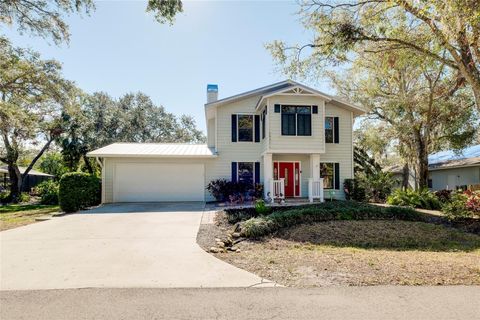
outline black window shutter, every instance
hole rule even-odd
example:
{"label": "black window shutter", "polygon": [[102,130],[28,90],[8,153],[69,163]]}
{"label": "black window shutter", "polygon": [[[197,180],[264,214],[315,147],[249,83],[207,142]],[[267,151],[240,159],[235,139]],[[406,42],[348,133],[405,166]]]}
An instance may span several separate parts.
{"label": "black window shutter", "polygon": [[237,142],[237,116],[236,114],[232,114],[231,119],[231,138],[232,142]]}
{"label": "black window shutter", "polygon": [[280,104],[275,104],[274,107],[274,112],[276,113],[280,113]]}
{"label": "black window shutter", "polygon": [[339,119],[338,117],[334,117],[334,143],[338,144],[339,142]]}
{"label": "black window shutter", "polygon": [[255,175],[254,180],[256,184],[260,183],[260,162],[255,162]]}
{"label": "black window shutter", "polygon": [[335,182],[334,189],[340,190],[340,174],[339,163],[335,163],[334,166],[334,176],[335,174],[334,181]]}
{"label": "black window shutter", "polygon": [[254,118],[254,127],[255,133],[254,131],[255,142],[260,142],[260,117],[259,115],[255,115]]}
{"label": "black window shutter", "polygon": [[314,105],[312,107],[312,113],[314,114],[318,114],[318,106]]}
{"label": "black window shutter", "polygon": [[231,165],[231,181],[233,182],[237,182],[237,162],[232,162]]}

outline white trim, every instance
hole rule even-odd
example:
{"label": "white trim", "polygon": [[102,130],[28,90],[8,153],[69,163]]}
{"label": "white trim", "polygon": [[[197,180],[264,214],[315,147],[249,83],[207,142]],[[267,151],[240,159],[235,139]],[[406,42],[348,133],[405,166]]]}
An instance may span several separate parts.
{"label": "white trim", "polygon": [[263,155],[266,153],[279,154],[324,154],[326,150],[306,149],[267,149],[260,154]]}
{"label": "white trim", "polygon": [[112,158],[170,158],[191,159],[191,158],[200,159],[216,158],[219,156],[217,155],[169,155],[147,154],[98,154],[100,155],[88,153],[87,157]]}
{"label": "white trim", "polygon": [[[301,197],[302,191],[302,172],[301,161],[297,160],[273,160],[273,158],[272,159],[273,165],[272,168],[273,171],[275,167],[275,163],[293,163],[294,165],[294,169],[293,173],[294,177],[294,198],[298,198]],[[295,195],[296,188],[295,169],[295,163],[298,163],[299,165],[299,194],[297,195]],[[272,176],[274,179],[274,172],[272,172]],[[278,175],[279,180],[280,179],[280,175]]]}

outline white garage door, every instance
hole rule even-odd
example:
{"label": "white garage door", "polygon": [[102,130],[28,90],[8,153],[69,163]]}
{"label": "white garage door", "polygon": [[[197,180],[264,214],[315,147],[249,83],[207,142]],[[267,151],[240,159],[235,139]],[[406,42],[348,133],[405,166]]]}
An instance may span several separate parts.
{"label": "white garage door", "polygon": [[140,202],[173,201],[204,201],[204,164],[152,163],[116,163],[113,184],[114,190],[113,198],[114,202]]}

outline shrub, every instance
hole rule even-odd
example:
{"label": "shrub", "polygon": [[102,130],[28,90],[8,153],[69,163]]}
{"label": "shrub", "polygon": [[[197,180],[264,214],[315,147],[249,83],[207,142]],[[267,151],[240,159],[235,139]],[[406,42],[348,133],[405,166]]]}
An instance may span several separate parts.
{"label": "shrub", "polygon": [[392,220],[396,219],[410,221],[424,221],[425,217],[411,208],[391,207],[382,207],[361,203],[345,201],[329,202],[318,205],[311,205],[283,211],[275,211],[271,214],[267,216],[252,218],[246,221],[242,225],[242,233],[247,237],[261,237],[276,231],[281,228],[288,227],[304,223],[309,223],[336,220]]}
{"label": "shrub", "polygon": [[468,190],[463,193],[467,196],[466,207],[466,209],[471,212],[473,216],[479,216],[480,214],[480,192],[478,191],[472,191]]}
{"label": "shrub", "polygon": [[101,201],[101,187],[100,180],[95,176],[84,173],[76,172],[64,174],[60,180],[58,197],[61,209],[67,212],[74,212],[94,205],[98,205]]}
{"label": "shrub", "polygon": [[229,181],[225,179],[217,179],[210,181],[206,188],[214,198],[218,201],[228,201],[232,203],[240,204],[247,200],[254,199],[252,198],[261,199],[263,196],[263,184],[255,184],[254,186],[241,182],[235,182]]}
{"label": "shrub", "polygon": [[433,210],[437,210],[441,208],[441,204],[437,197],[431,192],[427,189],[416,191],[412,189],[403,190],[401,189],[396,189],[387,199],[387,203],[393,205],[403,206],[407,206],[415,208],[419,208]]}
{"label": "shrub", "polygon": [[29,194],[25,192],[23,192],[20,194],[19,201],[20,203],[24,203],[29,202],[31,198]]}
{"label": "shrub", "polygon": [[438,200],[443,204],[447,203],[451,201],[451,198],[452,190],[442,189],[444,190],[439,190],[435,192],[434,193]]}
{"label": "shrub", "polygon": [[357,179],[359,188],[365,193],[365,199],[371,201],[380,203],[384,203],[388,196],[391,192],[395,183],[395,181],[390,173],[382,172],[381,171],[376,173],[368,175],[361,173],[357,174]]}
{"label": "shrub", "polygon": [[58,193],[59,187],[58,183],[52,180],[46,180],[37,185],[35,189],[36,189],[36,193],[41,197],[40,202],[41,204],[50,205],[54,205],[58,204]]}
{"label": "shrub", "polygon": [[453,192],[451,195],[451,201],[443,205],[442,211],[449,219],[466,218],[471,216],[470,212],[467,209],[466,204],[468,199],[467,195],[461,192]]}
{"label": "shrub", "polygon": [[264,200],[257,200],[255,204],[255,211],[257,215],[264,215],[268,214],[272,211],[271,208],[267,207]]}
{"label": "shrub", "polygon": [[361,186],[360,181],[357,179],[345,179],[344,182],[344,189],[346,200],[353,200],[361,202],[365,201],[366,199],[365,189]]}

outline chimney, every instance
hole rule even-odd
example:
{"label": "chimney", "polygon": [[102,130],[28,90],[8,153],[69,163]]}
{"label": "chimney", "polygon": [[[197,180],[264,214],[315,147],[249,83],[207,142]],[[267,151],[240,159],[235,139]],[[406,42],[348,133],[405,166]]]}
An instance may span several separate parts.
{"label": "chimney", "polygon": [[207,87],[207,103],[210,103],[215,101],[218,100],[218,85],[214,84],[208,84]]}

